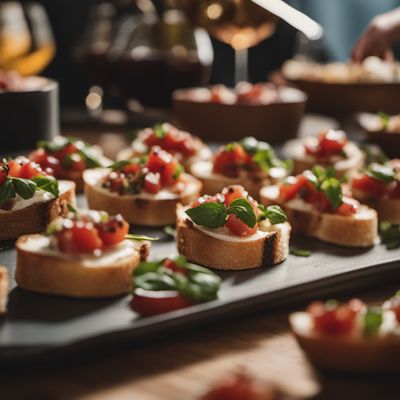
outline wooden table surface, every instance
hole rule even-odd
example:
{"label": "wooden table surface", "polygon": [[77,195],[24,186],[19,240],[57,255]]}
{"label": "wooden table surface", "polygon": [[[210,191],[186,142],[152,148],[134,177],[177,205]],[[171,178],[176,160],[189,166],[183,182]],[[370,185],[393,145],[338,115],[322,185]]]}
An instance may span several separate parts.
{"label": "wooden table surface", "polygon": [[[304,303],[290,309],[283,309],[272,312],[237,318],[229,321],[166,337],[147,344],[134,343],[130,346],[111,352],[102,351],[97,354],[87,355],[70,360],[59,360],[50,364],[29,365],[19,368],[0,367],[0,399],[84,399],[183,400],[196,399],[220,378],[231,372],[244,368],[259,379],[276,383],[291,398],[330,399],[400,399],[400,382],[398,377],[360,377],[326,374],[319,374],[308,362],[289,331],[287,319],[289,313],[305,307]],[[400,282],[394,282],[351,294],[373,302],[381,302],[400,288]],[[107,147],[108,155],[112,156],[124,143],[121,137],[106,134],[90,140],[99,142]]]}

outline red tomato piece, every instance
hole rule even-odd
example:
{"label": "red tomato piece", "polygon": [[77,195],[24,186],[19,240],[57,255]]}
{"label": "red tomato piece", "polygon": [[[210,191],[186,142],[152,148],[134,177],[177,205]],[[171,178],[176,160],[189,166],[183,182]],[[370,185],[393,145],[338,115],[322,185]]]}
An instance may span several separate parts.
{"label": "red tomato piece", "polygon": [[98,232],[91,223],[77,222],[73,227],[69,229],[65,229],[55,234],[58,242],[59,247],[62,252],[69,253],[93,253],[95,250],[103,248],[103,242],[100,237]]}
{"label": "red tomato piece", "polygon": [[229,231],[235,235],[245,237],[250,236],[256,233],[257,231],[257,223],[254,227],[250,227],[247,225],[242,221],[235,215],[234,214],[230,214],[227,219],[225,226]]}
{"label": "red tomato piece", "polygon": [[383,195],[386,191],[386,184],[383,182],[367,175],[358,175],[353,178],[351,184],[353,189],[356,189],[375,197],[379,197]]}
{"label": "red tomato piece", "polygon": [[161,176],[161,180],[163,185],[166,186],[173,186],[176,182],[179,175],[180,164],[175,160],[172,160],[171,162],[166,165],[162,171]]}
{"label": "red tomato piece", "polygon": [[28,162],[24,164],[23,164],[21,169],[20,172],[20,177],[27,179],[31,179],[36,176],[41,175],[46,175],[46,174],[38,164],[34,162]]}
{"label": "red tomato piece", "polygon": [[53,156],[62,162],[65,158],[68,154],[69,155],[77,153],[77,147],[72,143],[68,143],[61,149],[51,154],[53,155]]}
{"label": "red tomato piece", "polygon": [[400,197],[400,181],[397,180],[389,185],[388,190],[388,195],[393,198],[399,199]]}
{"label": "red tomato piece", "polygon": [[16,177],[21,177],[21,175],[22,165],[18,162],[14,160],[12,160],[8,162],[9,172],[9,176]]}
{"label": "red tomato piece", "polygon": [[352,215],[356,213],[359,206],[360,205],[358,201],[352,198],[345,196],[343,196],[342,200],[342,204],[336,209],[336,213],[337,213],[344,216],[348,216]]}
{"label": "red tomato piece", "polygon": [[144,190],[149,193],[154,194],[158,193],[162,188],[161,179],[161,177],[159,173],[154,173],[150,172],[145,175],[144,180]]}
{"label": "red tomato piece", "polygon": [[194,304],[193,302],[176,291],[172,290],[158,291],[151,291],[140,289],[136,289],[131,302],[131,308],[143,317],[156,315],[181,309],[186,308]]}
{"label": "red tomato piece", "polygon": [[0,168],[0,187],[3,184],[6,179],[8,175],[8,168],[7,168],[3,165],[1,165]]}
{"label": "red tomato piece", "polygon": [[38,149],[30,154],[29,157],[30,160],[39,164],[44,171],[45,169],[47,173],[49,168],[52,172],[56,175],[59,173],[60,169],[60,161],[56,158],[48,154],[43,150],[45,149]]}
{"label": "red tomato piece", "polygon": [[140,170],[141,168],[140,164],[129,164],[122,168],[122,172],[126,174],[126,175],[130,174],[133,175],[137,174]]}
{"label": "red tomato piece", "polygon": [[157,146],[153,148],[149,154],[148,159],[146,164],[148,168],[151,172],[162,172],[165,166],[169,164],[173,159],[173,157],[168,153],[164,150],[163,150],[159,147]]}
{"label": "red tomato piece", "polygon": [[224,195],[225,199],[225,205],[228,207],[234,200],[241,199],[247,197],[247,193],[243,187],[244,186],[238,185],[232,185],[230,186],[225,188],[222,193]]}
{"label": "red tomato piece", "polygon": [[319,301],[311,303],[307,310],[313,318],[315,329],[319,332],[330,335],[338,335],[347,334],[353,330],[355,326],[356,318],[357,314],[363,309],[364,305],[359,299],[353,299],[348,304],[327,306],[327,303],[319,302]]}
{"label": "red tomato piece", "polygon": [[209,203],[215,203],[219,202],[218,198],[215,194],[215,196],[204,195],[206,196],[201,197],[192,204],[191,207],[192,208],[196,207],[202,204]]}
{"label": "red tomato piece", "polygon": [[244,149],[240,144],[237,143],[232,146],[232,148],[227,148],[226,146],[218,151],[214,158],[213,165],[213,172],[221,174],[227,176],[233,177],[237,176],[238,168],[244,165],[249,163],[249,156]]}
{"label": "red tomato piece", "polygon": [[129,224],[125,221],[121,215],[119,215],[110,218],[109,221],[97,225],[97,228],[99,236],[105,245],[115,245],[124,241],[127,234],[129,230]]}
{"label": "red tomato piece", "polygon": [[285,182],[281,184],[280,188],[279,201],[282,202],[286,202],[296,197],[302,188],[308,184],[308,179],[302,174],[295,177],[289,177]]}
{"label": "red tomato piece", "polygon": [[169,258],[168,258],[163,262],[163,266],[175,272],[186,274],[187,271],[176,263],[175,261]]}
{"label": "red tomato piece", "polygon": [[78,154],[71,154],[71,156],[70,160],[67,164],[67,169],[69,169],[73,171],[81,172],[85,170],[86,166],[85,160]]}

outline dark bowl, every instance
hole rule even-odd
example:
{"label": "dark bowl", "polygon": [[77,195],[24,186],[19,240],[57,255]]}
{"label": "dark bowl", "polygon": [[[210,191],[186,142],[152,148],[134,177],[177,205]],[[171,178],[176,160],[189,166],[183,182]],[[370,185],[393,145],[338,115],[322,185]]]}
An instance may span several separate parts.
{"label": "dark bowl", "polygon": [[54,81],[39,77],[26,78],[30,88],[22,91],[14,91],[0,92],[0,148],[3,150],[25,149],[35,147],[37,140],[49,140],[59,133],[59,121],[58,84]]}
{"label": "dark bowl", "polygon": [[302,80],[289,80],[290,83],[306,93],[308,97],[307,110],[311,112],[337,116],[357,112],[377,112],[381,111],[387,113],[392,114],[400,112],[400,83],[331,83]]}
{"label": "dark bowl", "polygon": [[238,140],[246,136],[253,136],[260,140],[264,140],[272,144],[282,143],[296,136],[304,112],[307,96],[299,90],[293,88],[283,87],[279,89],[284,101],[263,105],[229,104],[190,101],[185,95],[185,91],[194,89],[183,89],[173,92],[173,104],[172,115],[173,123],[180,128],[198,136],[205,140],[222,141]]}

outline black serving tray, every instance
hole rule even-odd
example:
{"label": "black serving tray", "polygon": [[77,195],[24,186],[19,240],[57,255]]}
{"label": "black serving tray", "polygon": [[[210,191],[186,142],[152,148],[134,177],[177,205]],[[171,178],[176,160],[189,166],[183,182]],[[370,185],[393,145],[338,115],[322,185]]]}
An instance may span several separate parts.
{"label": "black serving tray", "polygon": [[[13,279],[16,254],[12,244],[3,242],[0,254],[0,264],[4,264],[9,270],[11,278],[8,312],[0,321],[0,362],[7,363],[58,357],[98,347],[137,343],[139,339],[162,337],[167,333],[234,316],[240,313],[261,309],[266,310],[284,304],[291,304],[317,296],[332,296],[345,290],[357,288],[400,276],[400,249],[388,250],[381,244],[369,249],[354,249],[336,246],[305,238],[296,238],[291,245],[312,250],[312,256],[305,258],[290,255],[286,261],[276,266],[261,269],[220,273],[223,281],[218,300],[162,315],[142,319],[129,308],[130,296],[109,299],[91,300],[72,299],[31,293],[17,288]],[[151,258],[160,258],[176,253],[174,239],[160,230],[136,228],[135,232],[160,237],[160,241],[152,243]]]}

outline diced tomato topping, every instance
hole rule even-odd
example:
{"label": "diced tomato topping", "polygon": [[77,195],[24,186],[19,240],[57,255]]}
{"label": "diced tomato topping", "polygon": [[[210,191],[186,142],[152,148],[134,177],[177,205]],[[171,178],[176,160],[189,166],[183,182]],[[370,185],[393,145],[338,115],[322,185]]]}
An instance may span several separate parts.
{"label": "diced tomato topping", "polygon": [[311,189],[311,186],[307,186],[307,189],[304,200],[314,205],[316,209],[317,209],[321,212],[331,212],[332,208],[328,199],[325,193],[318,191],[315,189]]}
{"label": "diced tomato topping", "polygon": [[161,174],[161,180],[163,185],[166,186],[171,186],[175,184],[177,179],[179,175],[179,168],[180,166],[178,162],[179,161],[173,160],[165,166]]}
{"label": "diced tomato topping", "polygon": [[21,175],[22,165],[18,162],[14,160],[12,160],[8,162],[9,172],[9,176],[16,177],[21,177]]}
{"label": "diced tomato topping", "polygon": [[158,172],[154,173],[150,172],[145,175],[144,180],[144,190],[149,193],[154,194],[158,193],[162,188],[161,180],[161,176]]}
{"label": "diced tomato topping", "polygon": [[20,177],[23,178],[27,179],[31,179],[36,176],[41,175],[46,175],[46,174],[38,164],[34,162],[27,162],[22,165],[22,167],[20,171]]}
{"label": "diced tomato topping", "polygon": [[227,148],[226,146],[220,149],[217,153],[214,158],[213,165],[213,171],[216,173],[232,177],[236,177],[238,172],[238,168],[250,162],[251,158],[240,144],[236,143]]}
{"label": "diced tomato topping", "polygon": [[63,148],[53,153],[52,155],[59,160],[62,161],[64,160],[66,156],[77,153],[77,148],[74,144],[70,143],[67,143]]}
{"label": "diced tomato topping", "polygon": [[140,171],[141,167],[139,163],[131,163],[133,164],[129,164],[122,168],[122,172],[126,174],[126,175],[130,174],[134,175],[138,173]]}
{"label": "diced tomato topping", "polygon": [[348,141],[346,135],[343,131],[337,130],[329,130],[326,132],[319,134],[317,146],[313,147],[306,145],[305,147],[306,153],[310,154],[324,157],[339,154],[343,151],[344,147]]}
{"label": "diced tomato topping", "polygon": [[347,334],[353,330],[355,326],[357,314],[363,309],[364,305],[359,299],[353,299],[347,304],[340,305],[325,303],[319,301],[311,303],[307,310],[312,317],[314,322],[314,326],[315,330],[321,333],[329,335],[338,335]]}
{"label": "diced tomato topping", "polygon": [[109,221],[97,225],[99,236],[105,245],[115,245],[125,240],[126,235],[128,234],[129,228],[129,224],[119,215],[110,218]]}
{"label": "diced tomato topping", "polygon": [[98,249],[103,249],[103,242],[99,235],[98,231],[94,228],[93,224],[89,223],[78,222],[71,227],[73,228],[61,230],[55,234],[60,250],[65,253],[91,253]]}
{"label": "diced tomato topping", "polygon": [[171,155],[157,146],[153,148],[149,154],[148,159],[146,164],[148,168],[151,172],[162,172],[165,166],[169,164],[173,159]]}
{"label": "diced tomato topping", "polygon": [[308,184],[307,178],[303,175],[299,175],[295,177],[289,177],[280,187],[279,201],[282,202],[286,202],[294,198],[295,198],[302,188]]}
{"label": "diced tomato topping", "polygon": [[164,260],[163,265],[165,267],[171,270],[171,271],[181,273],[186,274],[186,270],[180,266],[173,260],[169,258],[168,258]]}
{"label": "diced tomato topping", "polygon": [[235,200],[240,199],[246,197],[247,194],[242,185],[232,185],[230,186],[225,188],[222,193],[224,195],[225,199],[225,205],[228,206]]}
{"label": "diced tomato topping", "polygon": [[254,227],[250,227],[242,221],[235,215],[234,214],[230,214],[227,219],[226,224],[225,222],[225,227],[234,234],[238,236],[242,236],[245,237],[250,236],[256,233],[257,231],[257,223]]}
{"label": "diced tomato topping", "polygon": [[202,204],[209,203],[215,203],[219,202],[217,196],[211,196],[205,195],[207,196],[204,196],[195,201],[191,206],[191,208],[197,207],[198,206]]}
{"label": "diced tomato topping", "polygon": [[78,154],[75,154],[71,155],[71,160],[68,168],[74,171],[81,172],[85,170],[86,166],[85,160]]}
{"label": "diced tomato topping", "polygon": [[59,173],[60,169],[60,161],[56,158],[48,154],[43,150],[45,149],[38,149],[33,152],[29,155],[29,159],[34,162],[38,163],[44,171],[45,169],[47,173],[48,173],[57,175]]}
{"label": "diced tomato topping", "polygon": [[360,204],[358,201],[352,198],[345,196],[343,196],[342,200],[342,204],[336,209],[336,213],[340,215],[346,216],[350,216],[356,213],[358,208]]}
{"label": "diced tomato topping", "polygon": [[143,317],[156,315],[181,309],[194,305],[190,300],[179,293],[179,292],[171,290],[161,291],[149,291],[141,289],[136,289],[131,302],[131,308]]}
{"label": "diced tomato topping", "polygon": [[386,185],[384,182],[374,178],[368,175],[356,175],[352,180],[351,184],[353,189],[356,189],[375,197],[379,197],[383,195],[386,191]]}

